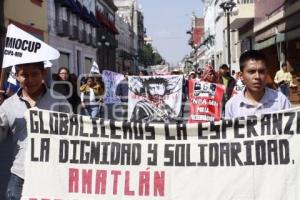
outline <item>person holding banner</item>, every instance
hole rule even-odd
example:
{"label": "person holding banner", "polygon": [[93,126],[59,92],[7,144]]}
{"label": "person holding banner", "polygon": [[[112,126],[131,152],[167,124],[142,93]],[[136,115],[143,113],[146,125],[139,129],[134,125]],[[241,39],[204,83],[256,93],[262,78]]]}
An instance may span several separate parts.
{"label": "person holding banner", "polygon": [[16,66],[16,78],[21,88],[13,95],[4,101],[0,108],[0,143],[6,139],[4,138],[12,137],[13,143],[13,163],[11,169],[11,174],[7,188],[6,199],[9,200],[21,199],[22,190],[24,181],[25,173],[24,166],[26,146],[27,146],[27,132],[26,121],[23,114],[29,109],[35,107],[46,110],[51,110],[59,112],[71,112],[71,107],[65,98],[65,97],[56,92],[47,89],[44,79],[47,74],[44,65],[44,61],[57,59],[60,55],[58,51],[52,47],[14,25],[10,24],[7,28],[6,41],[2,66],[4,68],[11,66]]}
{"label": "person holding banner", "polygon": [[245,89],[240,93],[232,97],[227,103],[225,109],[225,118],[232,118],[256,114],[260,114],[287,109],[291,107],[290,101],[282,93],[266,87],[267,72],[266,59],[265,55],[261,52],[256,50],[251,50],[243,53],[240,57],[240,69],[245,86]]}
{"label": "person holding banner", "polygon": [[218,77],[219,79],[218,75],[212,67],[213,66],[207,65],[206,65],[200,78],[202,82],[203,81],[211,83],[217,83],[218,81]]}
{"label": "person holding banner", "polygon": [[71,112],[71,107],[65,98],[58,93],[54,93],[56,97],[60,97],[60,99],[55,99],[46,87],[43,82],[45,75],[46,75],[43,62],[36,62],[38,63],[21,64],[16,66],[16,77],[20,85],[18,92],[6,100],[4,102],[0,107],[0,141],[5,139],[8,134],[12,134],[14,143],[16,145],[14,149],[14,158],[13,165],[11,169],[11,176],[8,184],[7,193],[7,199],[21,199],[22,186],[24,182],[24,164],[25,148],[27,140],[26,141],[27,136],[26,123],[23,115],[26,110],[33,107],[37,107],[41,109],[52,110],[63,112]]}
{"label": "person holding banner", "polygon": [[189,123],[195,123],[211,121],[217,121],[221,119],[222,111],[222,100],[225,89],[223,85],[218,83],[218,75],[210,65],[206,65],[200,80],[189,80],[190,93],[189,94],[190,104],[190,108]]}
{"label": "person holding banner", "polygon": [[[143,122],[147,123],[152,122],[162,122],[166,123],[176,121],[177,114],[165,101],[166,95],[169,95],[172,91],[168,85],[170,84],[168,79],[161,77],[150,77],[142,81],[145,91],[145,98],[137,102],[133,109],[130,121]],[[180,88],[181,90],[181,85]]]}
{"label": "person holding banner", "polygon": [[100,85],[96,83],[95,79],[96,78],[92,76],[88,76],[86,80],[86,83],[81,86],[80,89],[81,94],[80,96],[81,102],[81,106],[83,110],[83,114],[93,117],[93,118],[98,117],[99,117],[100,111],[100,96],[103,95],[104,91],[104,90]]}

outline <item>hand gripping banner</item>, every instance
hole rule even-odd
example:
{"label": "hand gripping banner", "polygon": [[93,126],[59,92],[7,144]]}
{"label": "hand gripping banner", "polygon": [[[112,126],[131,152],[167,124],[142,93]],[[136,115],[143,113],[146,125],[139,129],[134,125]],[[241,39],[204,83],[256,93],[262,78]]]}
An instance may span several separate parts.
{"label": "hand gripping banner", "polygon": [[113,200],[121,199],[130,200],[151,200],[156,199],[163,200],[190,200],[194,199],[215,200],[249,199],[262,200],[300,200],[300,150],[300,108],[277,113],[267,114],[260,116],[252,116],[206,123],[180,124],[161,124],[108,121],[101,119],[92,119],[86,116],[72,115],[41,110],[29,110],[26,114],[28,133],[28,148],[25,167],[25,182],[22,199],[65,199],[96,200],[100,199]]}

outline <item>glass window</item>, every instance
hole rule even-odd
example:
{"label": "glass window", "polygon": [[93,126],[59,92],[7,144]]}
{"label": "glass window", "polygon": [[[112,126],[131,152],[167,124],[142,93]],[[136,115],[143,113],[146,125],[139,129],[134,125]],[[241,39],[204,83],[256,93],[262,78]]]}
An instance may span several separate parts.
{"label": "glass window", "polygon": [[96,37],[96,28],[92,28],[92,36],[95,37]]}
{"label": "glass window", "polygon": [[60,7],[59,10],[59,19],[61,19],[67,21],[68,18],[67,13],[67,8],[65,7]]}
{"label": "glass window", "polygon": [[60,67],[65,67],[69,68],[69,63],[70,65],[69,60],[70,55],[69,53],[61,52],[60,51],[59,66]]}
{"label": "glass window", "polygon": [[85,73],[89,73],[91,69],[92,65],[92,58],[85,57]]}
{"label": "glass window", "polygon": [[91,34],[91,25],[87,23],[86,26],[86,28],[87,34]]}
{"label": "glass window", "polygon": [[71,17],[72,20],[70,21],[72,22],[71,25],[73,26],[77,26],[77,16],[74,14],[72,14]]}
{"label": "glass window", "polygon": [[83,30],[84,29],[84,25],[83,20],[79,19],[79,30]]}

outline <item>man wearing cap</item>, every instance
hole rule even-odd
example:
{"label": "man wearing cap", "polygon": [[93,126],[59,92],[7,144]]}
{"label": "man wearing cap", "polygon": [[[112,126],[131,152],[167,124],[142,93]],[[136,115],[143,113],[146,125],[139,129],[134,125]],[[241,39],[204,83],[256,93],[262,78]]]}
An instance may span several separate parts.
{"label": "man wearing cap", "polygon": [[17,93],[6,100],[4,102],[0,107],[0,141],[4,140],[10,133],[13,138],[14,149],[13,156],[13,163],[11,169],[11,176],[8,184],[6,198],[9,200],[21,198],[22,188],[24,181],[25,148],[27,140],[27,135],[26,122],[24,118],[24,114],[27,109],[35,107],[42,109],[63,112],[71,112],[71,107],[65,98],[58,93],[53,92],[54,96],[51,96],[49,91],[44,84],[45,71],[43,62],[35,62],[37,63],[21,64],[16,66],[16,78],[20,84],[20,88]]}

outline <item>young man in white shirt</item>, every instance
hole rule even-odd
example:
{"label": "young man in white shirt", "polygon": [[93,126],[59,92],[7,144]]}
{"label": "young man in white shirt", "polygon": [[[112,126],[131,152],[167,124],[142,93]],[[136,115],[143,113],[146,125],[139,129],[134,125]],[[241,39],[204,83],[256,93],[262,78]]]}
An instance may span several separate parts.
{"label": "young man in white shirt", "polygon": [[6,138],[11,133],[13,140],[13,163],[11,169],[11,175],[8,183],[6,197],[7,200],[12,200],[21,199],[22,190],[24,181],[25,171],[24,173],[25,152],[27,141],[27,135],[26,122],[24,116],[25,111],[33,107],[61,112],[71,112],[72,108],[65,98],[61,95],[59,93],[53,92],[54,96],[52,96],[49,89],[47,89],[44,83],[44,79],[46,75],[43,62],[38,62],[34,63],[22,64],[16,66],[16,78],[20,85],[20,88],[17,93],[5,100],[0,107],[0,142]]}
{"label": "young man in white shirt", "polygon": [[232,118],[250,115],[266,113],[290,108],[291,105],[288,99],[282,93],[266,87],[267,70],[266,59],[265,55],[261,51],[251,50],[243,53],[240,57],[240,70],[242,73],[242,78],[245,85],[244,91],[238,94],[233,97],[226,103],[225,110],[225,118]]}

